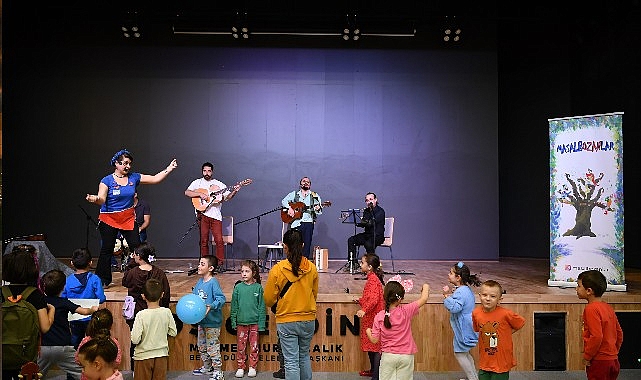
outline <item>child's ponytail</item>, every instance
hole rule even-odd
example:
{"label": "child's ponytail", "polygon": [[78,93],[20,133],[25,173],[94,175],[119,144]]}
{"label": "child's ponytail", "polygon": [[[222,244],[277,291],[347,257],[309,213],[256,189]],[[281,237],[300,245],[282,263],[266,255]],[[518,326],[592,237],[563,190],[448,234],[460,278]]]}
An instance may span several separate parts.
{"label": "child's ponytail", "polygon": [[405,290],[399,282],[395,281],[388,281],[384,288],[384,293],[383,295],[385,303],[385,314],[384,325],[388,330],[392,327],[390,319],[390,308],[392,304],[399,302],[403,299],[405,294]]}

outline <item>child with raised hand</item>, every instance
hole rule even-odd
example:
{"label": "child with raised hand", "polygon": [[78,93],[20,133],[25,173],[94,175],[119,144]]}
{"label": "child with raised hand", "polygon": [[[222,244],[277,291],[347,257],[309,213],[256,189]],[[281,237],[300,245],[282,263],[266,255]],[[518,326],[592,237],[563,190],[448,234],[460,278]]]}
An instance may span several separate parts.
{"label": "child with raised hand", "polygon": [[204,318],[198,323],[197,342],[198,350],[203,362],[203,366],[191,372],[195,375],[210,375],[212,380],[221,380],[225,378],[222,369],[222,359],[220,351],[220,343],[219,339],[222,322],[222,309],[226,301],[226,297],[223,293],[219,283],[214,277],[215,270],[218,266],[218,260],[216,256],[208,255],[201,258],[198,265],[197,272],[201,277],[197,282],[192,292],[199,296],[204,302],[206,306],[206,313]]}
{"label": "child with raised hand", "polygon": [[266,312],[258,265],[253,260],[246,260],[241,263],[241,281],[235,285],[232,295],[231,308],[230,316],[232,328],[237,330],[237,342],[238,346],[237,355],[237,362],[238,368],[234,377],[241,378],[244,376],[246,364],[246,349],[248,340],[250,346],[248,377],[255,377],[258,360],[259,344],[259,331],[264,331],[266,322]]}
{"label": "child with raised hand", "polygon": [[81,374],[81,369],[77,364],[75,360],[75,349],[72,344],[70,325],[68,318],[68,313],[77,313],[83,315],[90,315],[97,310],[97,305],[90,308],[85,308],[73,303],[67,299],[60,297],[65,285],[66,279],[64,272],[55,269],[46,273],[42,278],[41,283],[45,292],[45,299],[47,303],[55,307],[55,311],[52,325],[49,331],[43,335],[40,349],[40,353],[37,363],[42,373],[46,376],[49,369],[54,365],[65,371],[67,375],[75,379],[79,379]]}
{"label": "child with raised hand", "polygon": [[508,379],[510,369],[516,365],[516,360],[513,353],[513,347],[512,334],[525,325],[525,319],[516,313],[498,305],[502,299],[503,290],[500,284],[492,279],[482,283],[479,294],[481,305],[475,308],[472,314],[474,331],[480,332],[478,345],[479,349],[479,369],[478,376],[479,380]]}
{"label": "child with raised hand", "polygon": [[160,306],[159,302],[163,295],[163,284],[155,278],[151,278],[144,284],[143,296],[147,304],[147,309],[141,310],[136,317],[131,334],[131,342],[137,345],[134,350],[134,380],[166,379],[167,375],[169,353],[168,336],[176,336],[177,332],[175,321],[172,313],[168,308]]}
{"label": "child with raised hand", "polygon": [[[78,349],[93,338],[100,336],[109,335],[113,324],[113,316],[110,310],[105,308],[106,309],[100,309],[93,313],[86,329],[86,336],[80,341]],[[113,362],[116,369],[120,366],[122,354],[118,340],[114,337],[110,337],[118,348],[116,357]],[[89,379],[83,373],[80,380],[85,380]],[[76,362],[81,364],[78,357],[78,353],[76,353]]]}
{"label": "child with raised hand", "polygon": [[603,273],[597,270],[590,270],[579,273],[576,291],[578,298],[587,300],[588,304],[583,313],[583,341],[584,345],[583,356],[583,361],[586,367],[587,380],[616,380],[620,371],[620,366],[618,355],[623,339],[623,332],[613,308],[600,298],[607,289],[607,281]]}
{"label": "child with raised hand", "polygon": [[478,380],[478,376],[473,358],[469,351],[477,345],[478,341],[478,333],[474,331],[472,320],[472,313],[475,307],[475,296],[469,285],[480,286],[481,283],[477,276],[470,274],[469,267],[462,262],[458,262],[457,264],[451,267],[448,276],[449,283],[453,285],[453,292],[449,294],[450,289],[447,285],[443,287],[444,306],[450,313],[450,323],[454,334],[453,345],[455,357],[461,367],[469,380]]}
{"label": "child with raised hand", "polygon": [[[105,304],[106,298],[100,277],[89,271],[92,263],[92,257],[90,251],[86,248],[76,249],[72,254],[71,263],[76,272],[68,276],[67,275],[65,287],[61,295],[62,298],[81,299],[98,299],[100,305]],[[72,345],[77,349],[81,340],[85,337],[85,333],[90,320],[90,317],[70,322],[72,338]]]}
{"label": "child with raised hand", "polygon": [[412,335],[411,324],[413,317],[417,315],[420,307],[426,303],[429,297],[429,284],[423,284],[419,299],[409,304],[403,304],[405,290],[399,281],[389,281],[384,288],[385,309],[379,312],[375,317],[372,328],[368,328],[366,332],[371,342],[376,343],[380,341],[382,352],[379,371],[379,380],[404,380],[413,378],[414,364],[414,355],[418,350]]}
{"label": "child with raised hand", "polygon": [[360,340],[362,351],[367,352],[370,363],[370,370],[361,371],[358,375],[371,377],[374,380],[379,380],[379,369],[381,354],[381,348],[380,343],[372,343],[369,339],[366,332],[368,328],[372,327],[376,314],[385,308],[385,303],[383,299],[383,272],[379,257],[374,253],[367,253],[361,257],[360,264],[361,271],[366,274],[367,277],[361,298],[354,301],[360,305],[360,307],[356,314],[360,319]]}
{"label": "child with raised hand", "polygon": [[93,380],[123,380],[123,376],[119,371],[117,361],[120,355],[120,349],[118,345],[110,335],[109,330],[103,329],[97,333],[79,347],[78,354],[78,360],[82,369],[82,374],[84,379]]}

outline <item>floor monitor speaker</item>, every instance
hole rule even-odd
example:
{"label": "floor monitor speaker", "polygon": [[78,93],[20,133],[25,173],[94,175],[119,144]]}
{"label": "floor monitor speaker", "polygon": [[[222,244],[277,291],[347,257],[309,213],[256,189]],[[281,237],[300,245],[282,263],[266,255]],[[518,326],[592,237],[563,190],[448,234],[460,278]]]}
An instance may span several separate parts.
{"label": "floor monitor speaker", "polygon": [[534,327],[535,343],[534,347],[535,359],[535,370],[544,371],[566,371],[566,344],[565,323],[566,313],[562,312],[552,312],[550,313],[534,313]]}
{"label": "floor monitor speaker", "polygon": [[616,312],[617,317],[623,331],[623,341],[622,346],[619,352],[619,361],[622,369],[641,369],[641,347],[638,342],[641,342],[641,330],[639,326],[641,322],[641,312],[637,311],[625,311],[621,312]]}

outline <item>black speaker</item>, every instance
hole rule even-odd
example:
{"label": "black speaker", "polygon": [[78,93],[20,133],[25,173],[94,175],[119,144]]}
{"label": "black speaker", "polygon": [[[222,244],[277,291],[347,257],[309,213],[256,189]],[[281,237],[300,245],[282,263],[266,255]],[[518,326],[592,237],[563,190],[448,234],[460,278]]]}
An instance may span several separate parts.
{"label": "black speaker", "polygon": [[619,354],[619,361],[622,369],[641,369],[641,347],[638,342],[641,342],[641,330],[639,326],[641,323],[641,312],[635,311],[631,311],[629,312],[616,312],[617,318],[623,331],[623,342]]}
{"label": "black speaker", "polygon": [[535,340],[534,344],[535,364],[535,370],[544,371],[566,371],[566,348],[565,323],[566,313],[560,312],[553,312],[551,313],[534,313],[534,334]]}

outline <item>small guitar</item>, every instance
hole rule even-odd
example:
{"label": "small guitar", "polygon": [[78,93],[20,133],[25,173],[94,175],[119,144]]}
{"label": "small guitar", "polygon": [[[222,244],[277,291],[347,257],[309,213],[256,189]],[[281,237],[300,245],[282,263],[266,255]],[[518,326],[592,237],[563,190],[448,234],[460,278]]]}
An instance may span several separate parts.
{"label": "small guitar", "polygon": [[246,179],[239,182],[232,186],[227,187],[222,189],[215,189],[211,191],[207,189],[200,188],[193,191],[208,195],[206,199],[201,199],[200,197],[196,197],[192,198],[192,202],[194,207],[197,211],[203,212],[207,210],[213,203],[219,203],[224,200],[222,196],[225,192],[232,191],[238,186],[242,187],[250,184],[254,181],[251,179]]}
{"label": "small guitar", "polygon": [[[310,208],[319,204],[315,204],[312,206],[307,206],[302,202],[289,202],[289,204],[294,211],[295,211],[294,216],[289,216],[286,209],[281,210],[281,218],[284,223],[289,224],[298,219],[302,218],[302,214]],[[330,201],[325,201],[320,204],[321,208],[323,207],[327,207],[331,206],[332,202]]]}

